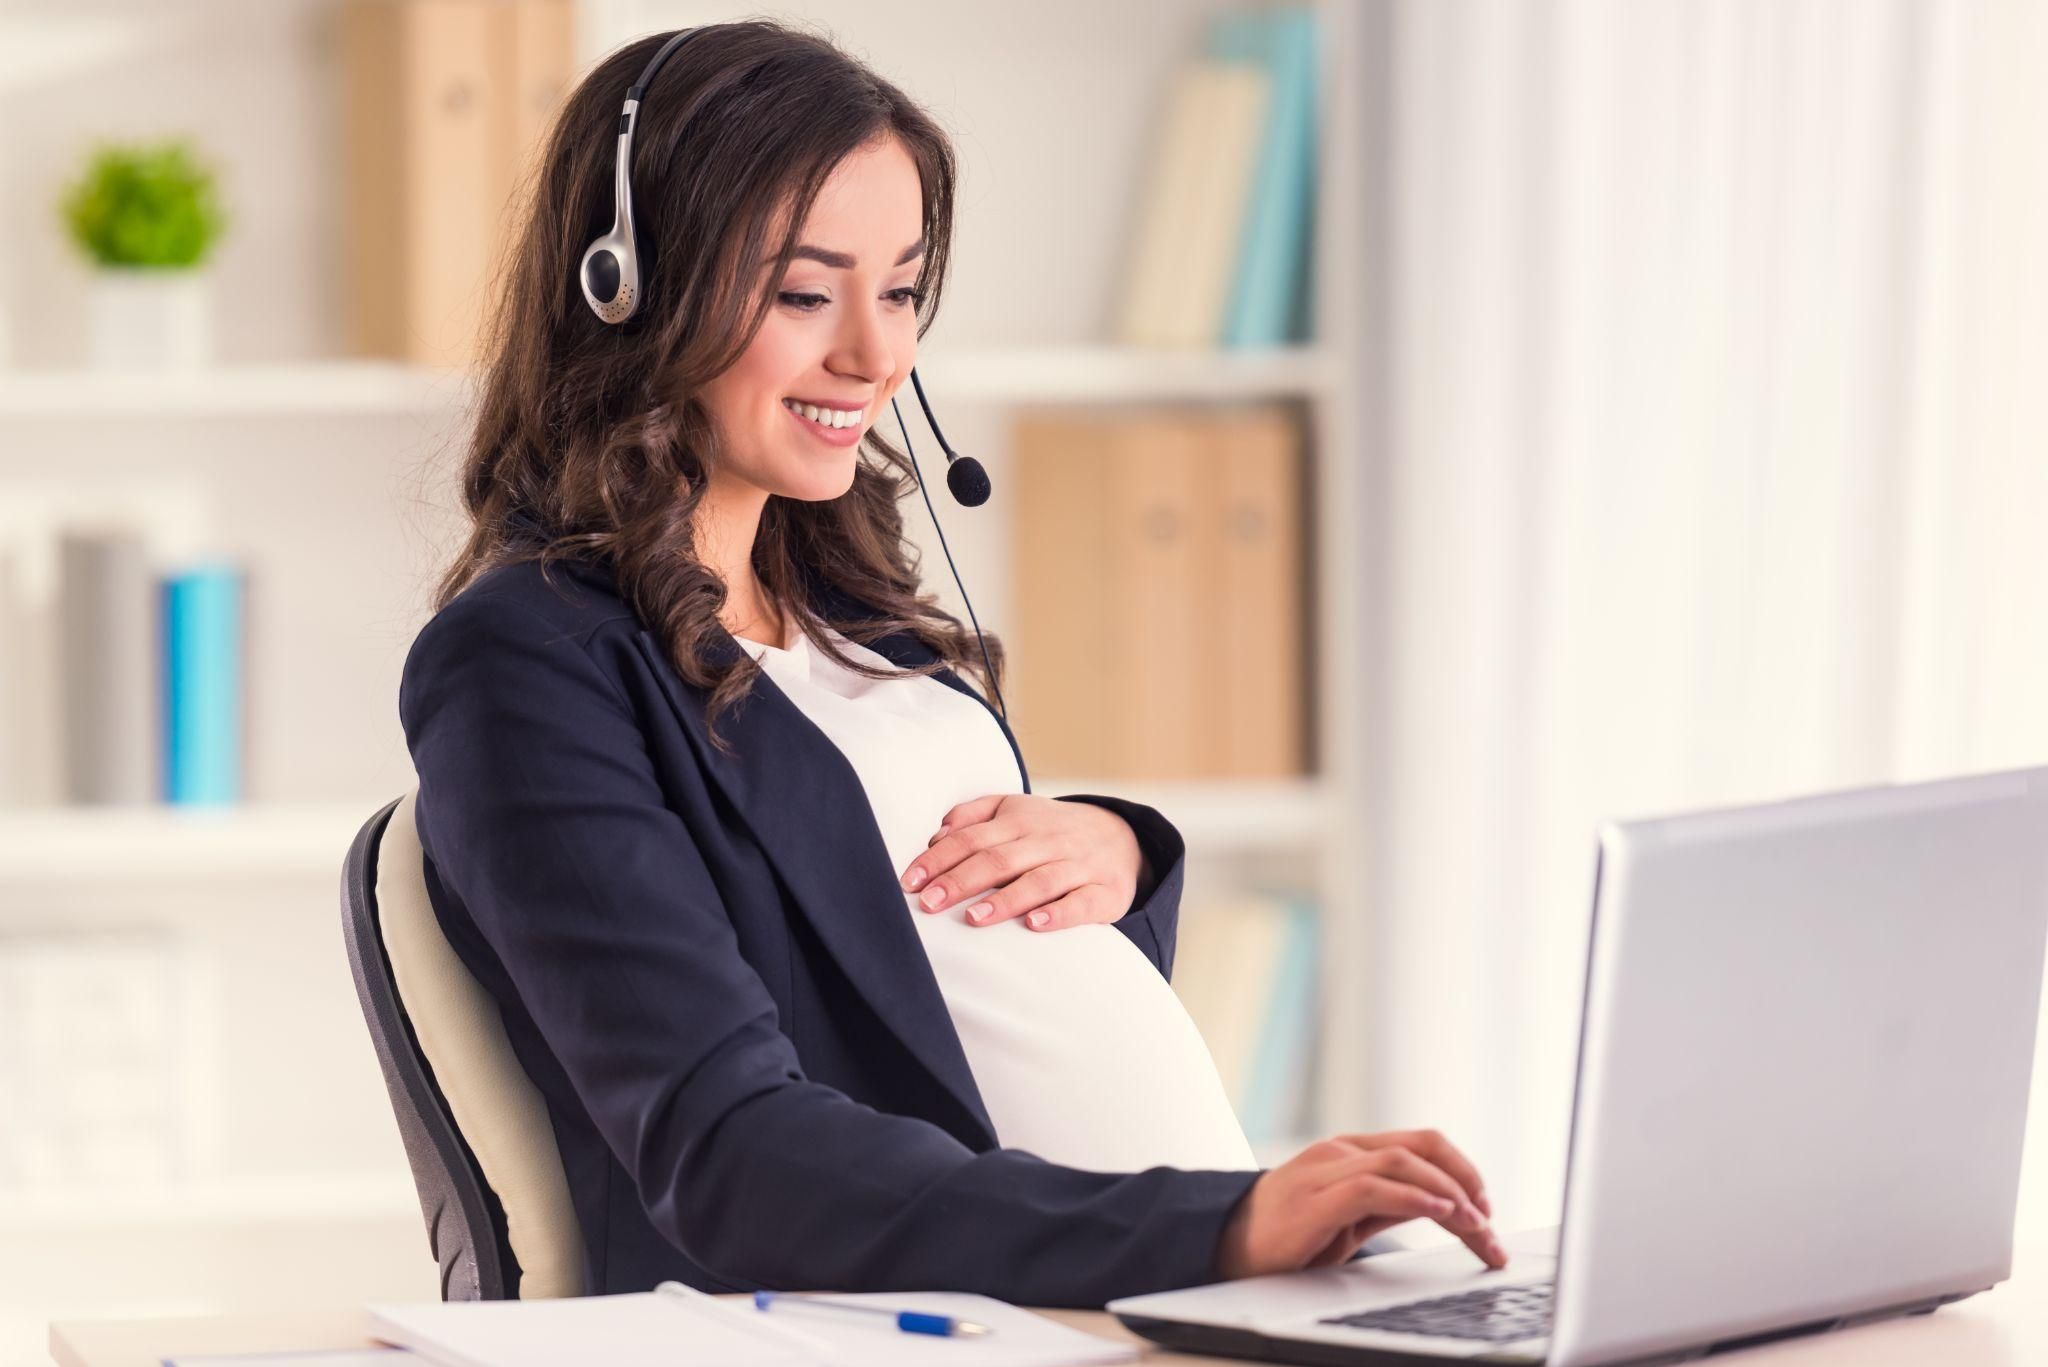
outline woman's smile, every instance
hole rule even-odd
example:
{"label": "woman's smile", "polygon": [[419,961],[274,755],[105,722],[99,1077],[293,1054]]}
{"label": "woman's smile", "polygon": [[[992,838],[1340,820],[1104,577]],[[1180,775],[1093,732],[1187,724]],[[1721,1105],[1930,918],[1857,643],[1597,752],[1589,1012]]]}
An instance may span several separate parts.
{"label": "woman's smile", "polygon": [[859,443],[867,428],[865,411],[854,421],[842,427],[831,427],[796,410],[785,399],[779,405],[792,421],[826,444],[842,448],[854,446]]}

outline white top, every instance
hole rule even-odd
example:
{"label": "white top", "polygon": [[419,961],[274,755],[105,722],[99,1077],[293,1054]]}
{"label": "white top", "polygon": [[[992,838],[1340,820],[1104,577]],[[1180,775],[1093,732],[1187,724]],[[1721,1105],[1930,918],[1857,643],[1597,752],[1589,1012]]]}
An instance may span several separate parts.
{"label": "white top", "polygon": [[[1121,929],[1100,923],[1037,932],[1015,918],[980,927],[965,921],[965,910],[987,889],[974,889],[933,913],[899,888],[905,910],[919,933],[1000,1143],[1067,1166],[1122,1173],[1162,1165],[1192,1170],[1247,1170],[1259,1167],[1198,1029],[1165,979]],[[840,749],[860,777],[899,880],[954,804],[988,794],[1023,792],[1017,761],[993,715],[979,701],[934,678],[868,679],[832,664],[801,633],[787,649],[736,637],[772,680]],[[856,659],[894,669],[886,658],[835,633],[832,639]]]}

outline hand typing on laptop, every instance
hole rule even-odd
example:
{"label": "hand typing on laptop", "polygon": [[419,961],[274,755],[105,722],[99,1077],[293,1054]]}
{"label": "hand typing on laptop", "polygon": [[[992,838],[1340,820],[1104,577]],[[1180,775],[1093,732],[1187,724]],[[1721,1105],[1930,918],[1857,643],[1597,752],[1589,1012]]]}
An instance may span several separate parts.
{"label": "hand typing on laptop", "polygon": [[1492,1270],[1506,1266],[1508,1256],[1490,1227],[1491,1208],[1478,1172],[1465,1156],[1437,1131],[1427,1129],[1338,1136],[1318,1141],[1260,1177],[1234,1211],[1219,1240],[1217,1269],[1224,1280],[1339,1265],[1373,1236],[1414,1218],[1432,1218],[1460,1239]]}

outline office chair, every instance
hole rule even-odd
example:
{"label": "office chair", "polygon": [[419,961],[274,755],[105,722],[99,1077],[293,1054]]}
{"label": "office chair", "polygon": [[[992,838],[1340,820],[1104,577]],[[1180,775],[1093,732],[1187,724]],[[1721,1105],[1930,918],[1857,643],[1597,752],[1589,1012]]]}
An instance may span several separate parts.
{"label": "office chair", "polygon": [[345,858],[341,892],[345,939],[354,979],[412,1170],[445,1301],[580,1296],[585,1286],[581,1233],[544,1101],[512,1051],[497,1005],[468,971],[443,934],[429,900],[414,813],[416,789],[382,807],[362,826]]}

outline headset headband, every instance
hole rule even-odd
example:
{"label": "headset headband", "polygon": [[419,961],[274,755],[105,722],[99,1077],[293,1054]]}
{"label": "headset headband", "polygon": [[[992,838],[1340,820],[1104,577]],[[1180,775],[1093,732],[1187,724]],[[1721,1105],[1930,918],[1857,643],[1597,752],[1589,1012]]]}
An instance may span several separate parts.
{"label": "headset headband", "polygon": [[630,87],[618,123],[615,157],[615,214],[612,229],[592,242],[582,257],[578,276],[586,302],[602,322],[620,325],[636,313],[641,293],[641,273],[632,218],[631,166],[633,137],[641,100],[665,61],[691,36],[703,30],[701,26],[679,30],[664,43],[647,64],[637,81]]}

